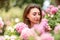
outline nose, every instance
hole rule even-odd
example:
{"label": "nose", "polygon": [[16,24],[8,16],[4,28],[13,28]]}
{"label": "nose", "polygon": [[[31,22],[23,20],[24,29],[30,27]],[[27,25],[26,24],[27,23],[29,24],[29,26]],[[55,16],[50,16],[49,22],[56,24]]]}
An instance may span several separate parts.
{"label": "nose", "polygon": [[38,15],[36,15],[35,20],[39,20],[40,18],[40,16]]}
{"label": "nose", "polygon": [[40,15],[36,15],[36,18],[40,18]]}

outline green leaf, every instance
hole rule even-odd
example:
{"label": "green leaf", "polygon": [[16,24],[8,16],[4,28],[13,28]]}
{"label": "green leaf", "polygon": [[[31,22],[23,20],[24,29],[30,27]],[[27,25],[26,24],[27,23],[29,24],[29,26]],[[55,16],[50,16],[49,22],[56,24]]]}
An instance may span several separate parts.
{"label": "green leaf", "polygon": [[33,36],[31,36],[27,39],[31,40],[35,40]]}

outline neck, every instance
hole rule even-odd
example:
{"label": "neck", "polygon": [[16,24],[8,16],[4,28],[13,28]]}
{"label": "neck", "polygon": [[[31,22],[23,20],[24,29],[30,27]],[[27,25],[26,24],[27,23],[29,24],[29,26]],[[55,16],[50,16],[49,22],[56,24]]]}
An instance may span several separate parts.
{"label": "neck", "polygon": [[29,26],[29,28],[32,28],[34,25],[35,24],[31,22]]}
{"label": "neck", "polygon": [[34,23],[31,23],[31,29],[33,27]]}

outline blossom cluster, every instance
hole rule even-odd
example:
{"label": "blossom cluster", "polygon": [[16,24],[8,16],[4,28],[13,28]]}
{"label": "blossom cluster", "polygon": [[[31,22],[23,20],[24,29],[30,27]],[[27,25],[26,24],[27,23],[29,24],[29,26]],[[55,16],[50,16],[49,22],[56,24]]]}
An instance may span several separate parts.
{"label": "blossom cluster", "polygon": [[[53,36],[47,32],[47,31],[50,31],[51,29],[50,26],[48,25],[48,20],[47,19],[42,19],[41,23],[40,24],[35,24],[32,28],[30,28],[25,24],[24,23],[19,23],[16,25],[16,29],[18,33],[20,33],[20,38],[22,40],[24,39],[24,40],[30,40],[30,38],[32,39],[33,38],[33,40],[54,40]],[[46,30],[48,30],[46,31]],[[31,37],[33,37],[31,38]],[[47,35],[47,36],[46,36]]]}

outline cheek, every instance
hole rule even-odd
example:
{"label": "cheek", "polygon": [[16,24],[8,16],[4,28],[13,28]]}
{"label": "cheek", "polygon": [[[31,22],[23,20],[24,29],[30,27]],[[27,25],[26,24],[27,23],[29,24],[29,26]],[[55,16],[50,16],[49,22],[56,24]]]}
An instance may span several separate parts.
{"label": "cheek", "polygon": [[29,18],[30,21],[34,21],[35,17],[31,15]]}
{"label": "cheek", "polygon": [[41,17],[39,15],[38,19],[40,20]]}
{"label": "cheek", "polygon": [[36,17],[34,17],[34,20],[40,20],[40,16]]}

